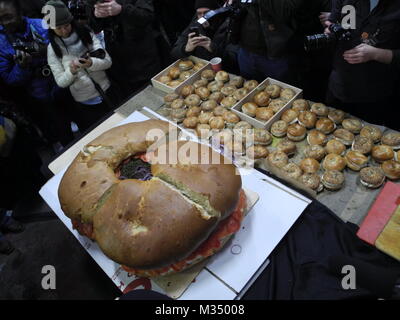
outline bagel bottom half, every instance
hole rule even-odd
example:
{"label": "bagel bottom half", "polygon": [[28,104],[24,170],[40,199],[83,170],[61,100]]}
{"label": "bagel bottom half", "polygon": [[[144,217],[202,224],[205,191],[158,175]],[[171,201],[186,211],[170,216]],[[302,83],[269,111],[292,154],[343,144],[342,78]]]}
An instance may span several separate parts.
{"label": "bagel bottom half", "polygon": [[238,204],[232,213],[224,220],[220,222],[214,232],[194,251],[187,257],[178,262],[162,268],[152,269],[140,269],[130,268],[123,265],[122,268],[128,272],[138,276],[150,278],[167,275],[173,273],[180,272],[195,265],[196,264],[213,255],[223,248],[224,246],[229,240],[240,228],[242,221],[245,216],[245,212],[247,204],[245,192],[241,190]]}

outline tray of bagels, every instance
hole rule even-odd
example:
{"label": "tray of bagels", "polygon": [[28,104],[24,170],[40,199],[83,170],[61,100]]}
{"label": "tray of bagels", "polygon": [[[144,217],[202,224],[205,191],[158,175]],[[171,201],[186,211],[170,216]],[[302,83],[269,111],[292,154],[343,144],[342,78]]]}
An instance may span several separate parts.
{"label": "tray of bagels", "polygon": [[208,63],[174,91],[163,94],[164,104],[156,111],[164,117],[176,123],[180,127],[191,132],[214,146],[219,145],[221,149],[230,150],[237,162],[246,161],[267,170],[314,197],[324,190],[335,191],[344,188],[347,171],[358,172],[360,185],[369,188],[380,188],[387,179],[396,180],[400,179],[400,133],[388,130],[384,130],[377,126],[371,125],[340,110],[329,107],[324,104],[302,99],[302,90],[288,84],[269,78],[260,83],[224,71],[214,72]]}

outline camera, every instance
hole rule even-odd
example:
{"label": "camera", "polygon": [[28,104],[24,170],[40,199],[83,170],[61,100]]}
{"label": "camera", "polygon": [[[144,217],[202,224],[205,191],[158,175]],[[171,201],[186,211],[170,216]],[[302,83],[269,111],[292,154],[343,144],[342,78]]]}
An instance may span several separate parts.
{"label": "camera", "polygon": [[17,50],[22,51],[31,55],[39,54],[40,52],[40,45],[36,42],[27,42],[23,41],[20,39],[16,39],[12,42],[12,46],[16,52]]}
{"label": "camera", "polygon": [[235,0],[231,2],[233,3],[223,7],[219,8],[215,10],[210,10],[201,18],[196,22],[204,28],[210,28],[216,30],[229,18],[227,33],[228,42],[233,43],[237,43],[239,39],[240,27],[242,19],[246,13],[247,10],[244,4],[248,2],[248,0]]}
{"label": "camera", "polygon": [[200,28],[196,26],[197,27],[191,27],[190,29],[190,33],[195,33],[195,35],[193,36],[198,37],[200,34]]}
{"label": "camera", "polygon": [[99,49],[92,51],[87,52],[79,58],[86,59],[89,57],[101,59],[104,59],[106,56],[106,51],[104,49],[100,48]]}
{"label": "camera", "polygon": [[331,47],[335,45],[340,41],[351,41],[351,32],[347,29],[343,28],[342,24],[333,24],[328,27],[331,34],[320,34],[307,36],[304,43],[304,47],[307,52],[312,51],[319,50]]}
{"label": "camera", "polygon": [[87,9],[88,5],[90,5],[89,1],[85,0],[70,0],[67,5],[73,17],[77,20],[87,20],[88,18],[88,14]]}

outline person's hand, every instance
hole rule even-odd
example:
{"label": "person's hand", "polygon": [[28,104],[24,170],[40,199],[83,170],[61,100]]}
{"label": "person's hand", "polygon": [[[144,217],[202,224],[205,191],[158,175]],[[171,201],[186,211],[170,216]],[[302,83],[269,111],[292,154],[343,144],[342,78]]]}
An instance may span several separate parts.
{"label": "person's hand", "polygon": [[193,52],[197,46],[207,38],[208,37],[202,36],[196,36],[196,34],[194,33],[190,33],[188,36],[188,41],[186,45],[185,50],[187,52]]}
{"label": "person's hand", "polygon": [[95,4],[94,9],[95,7],[95,13],[94,13],[97,18],[103,18],[112,16],[116,16],[120,14],[122,10],[122,6],[119,4],[114,0],[105,0],[107,1],[103,3],[99,3]]}
{"label": "person's hand", "polygon": [[26,68],[27,67],[31,64],[32,60],[32,56],[30,54],[20,50],[16,50],[16,54],[14,55],[14,59],[17,64],[22,68]]}
{"label": "person's hand", "polygon": [[108,13],[107,10],[100,8],[97,4],[93,7],[95,8],[94,13],[95,17],[98,18],[104,18],[108,17]]}
{"label": "person's hand", "polygon": [[89,57],[87,58],[80,58],[79,61],[79,65],[77,65],[81,68],[85,69],[90,68],[93,64],[93,62],[91,58]]}
{"label": "person's hand", "polygon": [[374,60],[378,59],[377,58],[378,49],[372,46],[365,44],[361,44],[356,47],[350,50],[344,52],[343,56],[346,61],[350,64],[356,64],[365,63]]}
{"label": "person's hand", "polygon": [[75,61],[71,61],[70,65],[70,69],[71,73],[75,75],[76,74],[77,74],[80,68],[78,64],[75,63]]}
{"label": "person's hand", "polygon": [[331,32],[329,29],[329,28],[333,23],[331,21],[327,20],[326,22],[325,20],[324,27],[325,25],[324,33],[326,34],[330,34]]}
{"label": "person's hand", "polygon": [[198,46],[204,47],[206,49],[210,52],[212,52],[211,43],[212,43],[210,38],[207,37],[203,37],[203,41],[202,39],[198,44]]}
{"label": "person's hand", "polygon": [[331,14],[331,12],[321,12],[319,17],[320,23],[321,21],[322,26],[327,27],[327,24],[325,24],[329,21],[328,19],[330,18]]}

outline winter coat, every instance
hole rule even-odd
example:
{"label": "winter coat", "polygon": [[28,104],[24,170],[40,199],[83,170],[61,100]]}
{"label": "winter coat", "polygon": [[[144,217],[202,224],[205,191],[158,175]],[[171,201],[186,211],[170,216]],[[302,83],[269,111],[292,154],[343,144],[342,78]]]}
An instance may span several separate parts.
{"label": "winter coat", "polygon": [[[40,56],[34,56],[31,65],[25,68],[21,68],[14,60],[14,56],[16,52],[10,42],[10,37],[6,35],[4,28],[0,24],[0,77],[5,83],[11,86],[24,87],[29,95],[38,99],[49,99],[51,90],[52,78],[50,77],[45,78],[40,75],[41,71],[41,68],[47,64],[47,59],[46,55]],[[42,27],[42,20],[38,19],[23,18],[26,25],[25,32],[12,35],[16,38],[25,41],[33,41],[32,30],[33,28],[48,44],[48,31]]]}
{"label": "winter coat", "polygon": [[[296,17],[299,11],[307,1],[303,0],[263,0],[261,1],[257,1],[256,7],[251,9],[256,11],[261,29],[262,37],[265,41],[266,51],[269,58],[273,59],[282,57],[288,54],[291,48],[292,41],[297,31],[297,24]],[[245,34],[241,33],[241,45],[248,35],[251,38],[252,34]],[[243,23],[253,24],[257,21],[247,20]],[[242,25],[242,27],[246,27],[246,25]]]}
{"label": "winter coat", "polygon": [[[335,0],[330,20],[334,23],[341,22],[343,17],[342,8],[347,5],[354,5],[356,10],[356,29],[351,31],[351,38],[347,41],[343,40],[337,42],[334,58],[333,69],[330,79],[329,88],[335,97],[344,102],[349,103],[371,103],[390,98],[397,95],[399,91],[400,73],[400,1],[380,0],[378,5],[371,13],[369,1],[341,0]],[[350,64],[345,61],[343,57],[344,52],[353,48],[361,44],[363,38],[366,43],[377,48],[391,50],[393,53],[393,59],[391,64],[386,64],[375,61],[369,61],[365,63],[355,64]]]}
{"label": "winter coat", "polygon": [[[86,48],[78,38],[76,33],[73,33],[69,38],[62,41],[56,37],[56,41],[61,49],[63,56],[61,58],[56,55],[51,44],[48,47],[48,63],[54,76],[55,80],[59,87],[64,88],[70,87],[69,88],[74,99],[78,102],[83,102],[100,96],[100,93],[96,89],[93,81],[100,85],[104,92],[110,87],[110,82],[105,71],[111,67],[112,63],[111,58],[107,53],[105,59],[91,58],[93,63],[91,67],[87,69],[81,69],[75,74],[71,74],[70,67],[71,62],[77,59],[87,52],[96,50],[103,47],[98,39],[93,33],[91,34],[93,42],[92,48]],[[78,40],[79,45],[68,45],[66,40],[71,39],[74,37]]]}
{"label": "winter coat", "polygon": [[106,48],[114,62],[112,67],[108,72],[125,92],[138,83],[149,80],[160,71],[160,61],[158,49],[153,28],[154,16],[154,8],[152,0],[116,0],[122,7],[121,13],[116,16],[103,19],[92,17],[91,22],[92,28],[96,31],[104,30],[105,38]]}

